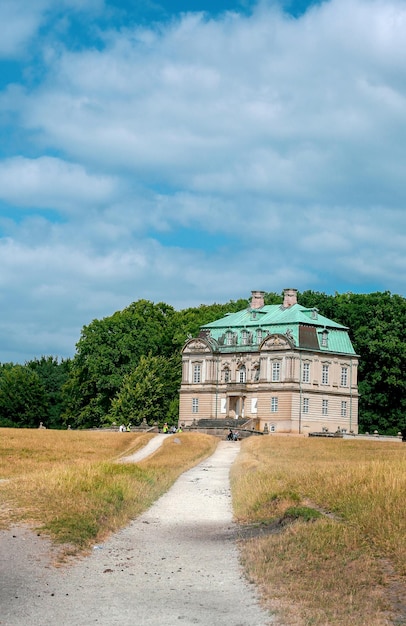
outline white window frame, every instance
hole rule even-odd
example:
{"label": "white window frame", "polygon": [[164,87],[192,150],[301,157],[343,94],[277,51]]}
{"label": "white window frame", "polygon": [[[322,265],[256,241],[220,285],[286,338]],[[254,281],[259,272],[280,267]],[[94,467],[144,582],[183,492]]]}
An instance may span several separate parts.
{"label": "white window frame", "polygon": [[231,331],[227,331],[226,334],[226,345],[230,346],[234,344],[233,343],[234,333]]}
{"label": "white window frame", "polygon": [[251,398],[251,414],[257,414],[258,410],[257,406],[258,400],[258,398]]}
{"label": "white window frame", "polygon": [[241,383],[246,383],[246,368],[243,364],[238,370],[238,382]]}
{"label": "white window frame", "polygon": [[281,378],[281,363],[278,361],[274,361],[272,362],[271,371],[271,381],[274,382],[280,382]]}
{"label": "white window frame", "polygon": [[325,364],[323,364],[322,367],[322,375],[321,384],[326,385],[330,384],[329,383],[329,365]]}
{"label": "white window frame", "polygon": [[341,417],[346,417],[347,415],[347,402],[348,401],[344,400],[342,401],[341,402]]}
{"label": "white window frame", "polygon": [[305,361],[302,365],[302,382],[305,383],[309,383],[310,381],[310,363],[306,362]]}
{"label": "white window frame", "polygon": [[343,366],[341,367],[341,371],[340,386],[343,387],[347,387],[348,385],[348,368],[347,366]]}
{"label": "white window frame", "polygon": [[271,399],[271,405],[270,409],[271,413],[275,413],[278,412],[278,397],[276,396],[272,396]]}
{"label": "white window frame", "polygon": [[241,333],[241,341],[242,345],[248,345],[249,343],[249,333],[248,331],[244,329]]}
{"label": "white window frame", "polygon": [[201,383],[201,380],[202,368],[201,364],[194,364],[193,367],[193,383],[196,384]]}
{"label": "white window frame", "polygon": [[258,345],[262,342],[263,338],[263,330],[261,329],[257,329],[256,332],[256,341]]}
{"label": "white window frame", "polygon": [[192,412],[193,414],[197,414],[199,411],[199,398],[192,398]]}
{"label": "white window frame", "polygon": [[309,413],[309,398],[303,398],[303,401],[302,412],[305,414]]}
{"label": "white window frame", "polygon": [[322,402],[322,415],[328,415],[328,399],[323,399]]}

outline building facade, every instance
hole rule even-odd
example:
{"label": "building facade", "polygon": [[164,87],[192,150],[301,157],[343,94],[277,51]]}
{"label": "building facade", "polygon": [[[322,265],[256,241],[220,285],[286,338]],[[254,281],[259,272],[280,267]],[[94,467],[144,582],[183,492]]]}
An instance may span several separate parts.
{"label": "building facade", "polygon": [[188,339],[182,350],[182,380],[181,384],[179,422],[186,427],[203,419],[219,420],[244,419],[251,428],[259,431],[285,433],[336,432],[358,432],[358,395],[357,378],[358,358],[351,343],[347,328],[319,314],[318,309],[302,307],[297,301],[297,289],[285,289],[283,305],[264,305],[264,291],[253,291],[249,308],[226,316],[202,327],[198,337]]}

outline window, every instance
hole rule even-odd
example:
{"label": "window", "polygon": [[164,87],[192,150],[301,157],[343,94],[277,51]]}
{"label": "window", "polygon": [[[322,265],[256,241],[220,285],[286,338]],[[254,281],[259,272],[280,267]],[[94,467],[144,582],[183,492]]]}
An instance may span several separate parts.
{"label": "window", "polygon": [[230,382],[230,371],[228,367],[227,366],[224,370],[224,382],[226,383]]}
{"label": "window", "polygon": [[309,383],[310,381],[310,363],[303,363],[302,368],[302,382],[305,383]]}
{"label": "window", "polygon": [[227,331],[226,336],[226,345],[233,345],[233,332],[231,331]]}
{"label": "window", "polygon": [[328,400],[323,399],[322,402],[322,415],[327,415],[328,413]]}
{"label": "window", "polygon": [[251,414],[257,414],[257,402],[258,402],[257,398],[251,398]]}
{"label": "window", "polygon": [[278,411],[278,397],[271,397],[271,412],[273,413]]}
{"label": "window", "polygon": [[263,337],[263,333],[262,329],[257,329],[256,334],[256,340],[257,344],[260,344],[262,341]]}
{"label": "window", "polygon": [[192,413],[198,413],[199,409],[199,399],[197,398],[193,398],[192,401]]}
{"label": "window", "polygon": [[322,337],[321,346],[327,348],[328,346],[328,331],[324,330],[322,333]]}
{"label": "window", "polygon": [[323,365],[322,368],[322,384],[327,385],[329,381],[329,366],[327,365]]}
{"label": "window", "polygon": [[245,366],[241,366],[238,372],[238,381],[241,383],[245,383],[246,381],[246,370]]}
{"label": "window", "polygon": [[342,417],[346,417],[347,413],[347,401],[342,401],[341,404],[341,415]]}
{"label": "window", "polygon": [[346,367],[341,367],[341,374],[340,385],[343,387],[347,387],[348,383],[348,368]]}
{"label": "window", "polygon": [[303,413],[308,413],[309,411],[309,398],[303,398]]}
{"label": "window", "polygon": [[243,330],[241,334],[241,337],[242,345],[247,345],[249,342],[249,335],[248,331],[244,330]]}
{"label": "window", "polygon": [[195,364],[193,370],[193,382],[196,383],[200,383],[201,381],[201,365],[199,364]]}
{"label": "window", "polygon": [[280,363],[278,362],[273,362],[272,365],[272,382],[276,382],[280,380]]}

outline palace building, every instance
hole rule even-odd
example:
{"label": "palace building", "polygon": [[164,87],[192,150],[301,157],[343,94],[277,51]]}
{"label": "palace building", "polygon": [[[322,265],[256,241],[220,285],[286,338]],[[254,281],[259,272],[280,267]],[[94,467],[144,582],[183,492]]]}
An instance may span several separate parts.
{"label": "palace building", "polygon": [[248,428],[264,432],[291,433],[331,432],[358,432],[358,398],[357,375],[358,359],[348,335],[348,328],[321,315],[316,308],[306,308],[297,303],[297,289],[285,289],[283,305],[264,305],[264,291],[253,291],[249,307],[203,326],[198,337],[188,339],[182,350],[182,379],[180,391],[179,423],[187,427],[204,420],[223,420],[238,419],[239,425],[244,421]]}

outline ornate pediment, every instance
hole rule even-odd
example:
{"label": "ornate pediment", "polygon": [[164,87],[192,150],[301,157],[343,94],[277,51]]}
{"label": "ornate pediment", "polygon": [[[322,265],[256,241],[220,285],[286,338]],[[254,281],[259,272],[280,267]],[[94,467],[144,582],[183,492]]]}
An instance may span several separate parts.
{"label": "ornate pediment", "polygon": [[204,353],[211,353],[212,351],[210,347],[207,342],[199,338],[190,339],[184,347],[183,352]]}
{"label": "ornate pediment", "polygon": [[290,349],[292,346],[288,339],[284,336],[279,334],[273,334],[266,337],[261,346],[261,350],[277,350]]}

